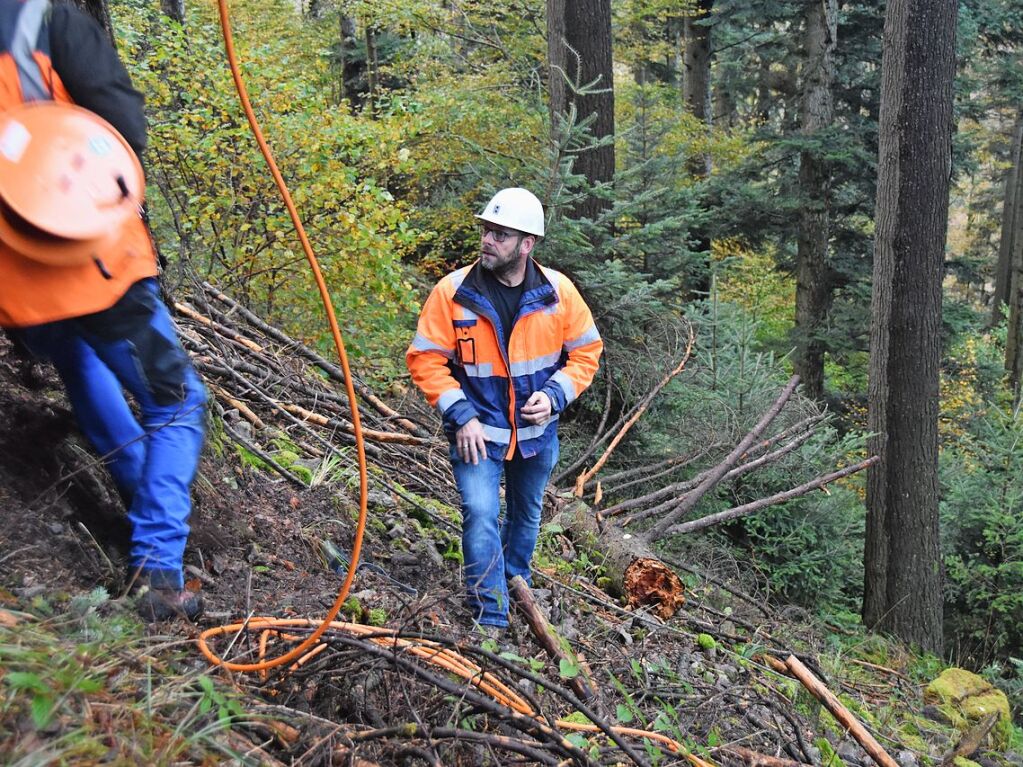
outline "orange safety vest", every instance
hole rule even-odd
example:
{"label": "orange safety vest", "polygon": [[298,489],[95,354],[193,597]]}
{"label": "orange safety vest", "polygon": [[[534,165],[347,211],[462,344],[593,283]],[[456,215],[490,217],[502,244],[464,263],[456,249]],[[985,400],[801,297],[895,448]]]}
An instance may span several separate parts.
{"label": "orange safety vest", "polygon": [[[97,255],[102,261],[73,266],[52,266],[33,261],[0,242],[0,327],[23,327],[86,315],[111,308],[137,280],[157,275],[156,257],[147,229],[141,218],[133,218],[124,228],[115,244],[108,252]],[[66,103],[73,103],[48,55],[48,31],[46,20],[49,4],[44,0],[30,0],[14,4],[0,3],[0,114],[27,101],[49,99]]]}

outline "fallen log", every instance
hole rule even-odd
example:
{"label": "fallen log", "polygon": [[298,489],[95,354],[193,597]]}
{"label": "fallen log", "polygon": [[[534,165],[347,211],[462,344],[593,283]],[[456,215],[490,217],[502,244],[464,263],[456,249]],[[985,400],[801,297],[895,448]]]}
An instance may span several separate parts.
{"label": "fallen log", "polygon": [[799,383],[799,376],[795,375],[790,380],[775,402],[752,429],[736,446],[729,455],[708,473],[698,486],[684,496],[680,504],[655,523],[649,532],[652,537],[656,539],[664,535],[673,524],[695,506],[698,501],[711,489],[716,486],[724,475],[733,468],[758,440],[760,435],[781,411]]}
{"label": "fallen log", "polygon": [[[335,426],[350,434],[354,434],[354,426],[346,420],[332,419],[317,413],[308,410],[298,405],[286,403],[279,403],[281,408],[304,421],[308,421],[323,426]],[[385,432],[362,427],[362,433],[365,438],[376,441],[413,445],[429,445],[429,440],[412,435],[393,432]]]}
{"label": "fallen log", "polygon": [[644,539],[611,525],[601,528],[593,510],[583,501],[573,500],[551,521],[566,531],[576,544],[600,557],[610,582],[610,591],[616,596],[625,596],[631,606],[653,606],[656,613],[663,620],[670,618],[685,602],[684,587],[680,578],[654,554]]}
{"label": "fallen log", "polygon": [[516,575],[509,582],[509,595],[522,614],[541,647],[556,661],[565,660],[580,669],[579,675],[568,680],[569,685],[580,699],[585,702],[595,699],[599,693],[599,689],[593,680],[591,671],[583,656],[572,651],[566,640],[552,627],[536,601],[529,586],[521,576]]}
{"label": "fallen log", "polygon": [[817,489],[824,489],[829,483],[866,469],[880,460],[878,456],[873,456],[856,464],[817,478],[795,488],[746,504],[701,518],[675,525],[666,530],[666,534],[680,534],[696,531],[726,521],[750,515],[765,508],[799,497]]}

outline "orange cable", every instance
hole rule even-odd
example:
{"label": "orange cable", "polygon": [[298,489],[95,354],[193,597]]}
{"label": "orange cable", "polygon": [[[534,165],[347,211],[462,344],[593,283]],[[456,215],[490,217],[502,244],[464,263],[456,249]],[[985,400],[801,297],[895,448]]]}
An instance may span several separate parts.
{"label": "orange cable", "polygon": [[[227,54],[236,88],[250,126],[284,201],[295,227],[317,284],[343,371],[345,387],[350,404],[358,458],[360,489],[359,515],[348,572],[333,605],[319,627],[299,645],[283,655],[255,663],[233,663],[216,656],[208,646],[207,638],[224,632],[214,629],[202,632],[198,640],[200,650],[210,662],[231,670],[247,672],[262,671],[282,665],[297,659],[314,646],[338,614],[350,590],[358,565],[367,516],[368,476],[365,449],[355,391],[345,348],[327,287],[289,191],[264,138],[252,108],[239,70],[230,27],[227,0],[218,0],[219,15]],[[274,619],[256,618],[243,624],[243,629],[258,624],[263,628]]]}
{"label": "orange cable", "polygon": [[[344,374],[345,387],[350,403],[358,457],[360,484],[360,508],[349,569],[335,601],[327,615],[318,625],[315,620],[254,617],[242,622],[211,628],[200,633],[198,644],[201,652],[211,663],[233,671],[259,672],[265,680],[268,670],[294,661],[297,668],[326,649],[327,645],[318,642],[328,629],[341,630],[354,635],[381,634],[380,628],[335,620],[350,590],[358,565],[367,517],[368,483],[367,465],[361,423],[345,347],[325,281],[289,191],[260,128],[251,105],[239,70],[230,27],[227,0],[217,0],[227,56],[236,88],[251,129],[290,214],[318,287]],[[458,653],[425,639],[405,639],[392,632],[388,635],[371,637],[374,643],[403,649],[464,679],[517,713],[542,721],[542,717],[516,692],[494,675]],[[229,662],[214,654],[207,641],[214,637],[256,631],[261,633],[258,648],[259,661],[254,663]],[[617,734],[644,738],[665,744],[672,752],[683,754],[694,767],[714,767],[707,762],[692,754],[681,744],[662,733],[612,725],[611,730]],[[263,660],[271,634],[299,644],[278,657]],[[597,725],[558,719],[554,724],[564,729],[595,733],[603,732]],[[276,629],[299,626],[318,626],[306,639],[299,641],[294,635],[284,634]]]}

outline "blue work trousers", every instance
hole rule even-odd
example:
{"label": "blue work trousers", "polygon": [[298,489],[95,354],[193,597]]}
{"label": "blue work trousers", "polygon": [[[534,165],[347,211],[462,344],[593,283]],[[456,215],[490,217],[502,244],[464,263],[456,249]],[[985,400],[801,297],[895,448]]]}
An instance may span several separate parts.
{"label": "blue work trousers", "polygon": [[[189,531],[190,489],[198,464],[204,436],[206,393],[177,337],[177,333],[153,278],[136,283],[112,308],[92,315],[15,330],[17,334],[36,355],[52,361],[63,383],[81,429],[108,468],[126,505],[132,530],[131,564],[156,588],[183,588],[183,555]],[[141,424],[135,418],[123,392],[130,392],[141,413]]]}
{"label": "blue work trousers", "polygon": [[[559,441],[555,434],[549,444],[536,455],[527,459],[517,454],[513,459],[501,461],[484,458],[477,464],[463,462],[453,446],[450,454],[454,476],[462,501],[462,545],[468,604],[477,622],[484,625],[508,626],[508,597],[507,580],[518,574],[531,584],[530,564],[539,532],[543,494],[559,455]],[[500,512],[500,485],[503,474],[505,484],[506,512],[502,519]]]}

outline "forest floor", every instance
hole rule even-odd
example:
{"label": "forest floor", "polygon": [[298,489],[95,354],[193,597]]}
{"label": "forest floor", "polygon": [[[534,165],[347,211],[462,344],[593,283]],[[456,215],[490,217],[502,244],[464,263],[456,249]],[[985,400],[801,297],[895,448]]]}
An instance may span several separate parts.
{"label": "forest floor", "polygon": [[[207,611],[197,626],[181,620],[146,626],[136,620],[126,591],[128,530],[119,500],[94,456],[85,449],[52,370],[18,356],[6,340],[0,340],[0,760],[7,764],[550,764],[724,764],[775,767],[874,764],[862,746],[783,667],[792,654],[823,679],[901,767],[947,763],[973,722],[954,727],[946,714],[923,701],[924,686],[942,670],[940,664],[853,628],[823,627],[799,610],[772,605],[727,555],[707,549],[693,572],[685,573],[687,604],[669,621],[624,605],[597,587],[598,568],[561,530],[544,529],[533,590],[543,612],[587,663],[600,693],[585,705],[569,690],[580,669],[548,659],[521,618],[499,642],[474,633],[464,607],[451,483],[412,480],[421,465],[443,476],[444,446],[432,435],[420,439],[416,462],[387,443],[376,444],[374,481],[361,566],[340,619],[435,641],[456,650],[523,697],[538,716],[522,718],[453,674],[341,630],[329,633],[323,651],[298,665],[259,676],[228,672],[212,667],[194,646],[200,630],[257,616],[316,619],[326,614],[341,584],[339,557],[351,553],[358,507],[358,485],[340,457],[332,463],[294,429],[286,449],[239,426],[238,413],[217,409],[194,490],[193,528],[186,557],[188,588],[202,592]],[[683,745],[689,757],[641,738],[571,731],[565,720],[653,730]],[[1023,761],[988,734],[968,753],[985,767]],[[257,654],[257,633],[219,640],[214,649],[234,659]],[[305,487],[275,471],[228,435],[233,435],[302,476]],[[292,365],[277,349],[273,364]],[[197,352],[198,330],[185,330]],[[197,357],[210,376],[211,356]],[[288,646],[271,642],[271,656]]]}

